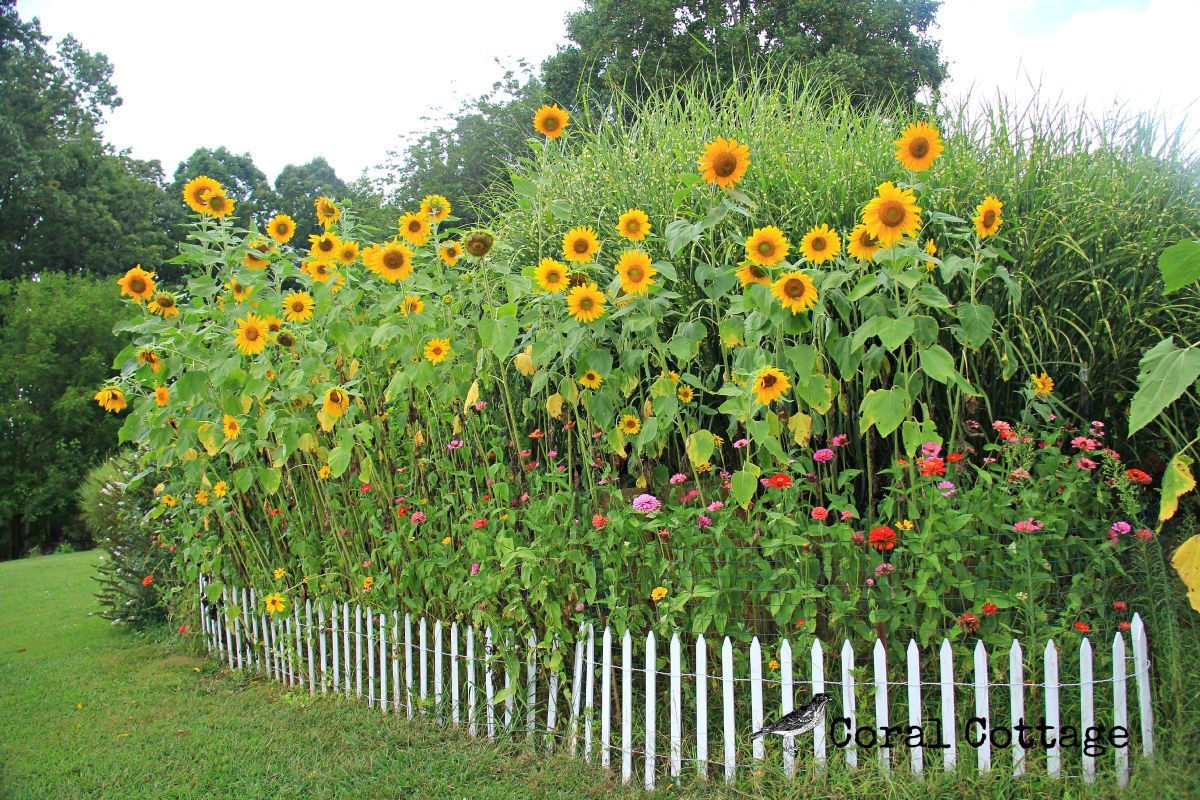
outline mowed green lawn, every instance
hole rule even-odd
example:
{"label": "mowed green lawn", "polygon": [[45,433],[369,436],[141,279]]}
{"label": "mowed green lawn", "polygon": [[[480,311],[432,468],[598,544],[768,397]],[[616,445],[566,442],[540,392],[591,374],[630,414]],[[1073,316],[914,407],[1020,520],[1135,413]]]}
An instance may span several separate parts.
{"label": "mowed green lawn", "polygon": [[[899,770],[886,777],[871,765],[851,773],[837,768],[816,779],[806,775],[789,782],[771,768],[731,788],[718,780],[672,785],[663,778],[656,793],[621,787],[604,771],[567,758],[531,754],[523,742],[490,745],[460,731],[383,715],[357,702],[287,691],[267,680],[255,680],[192,654],[176,634],[160,630],[149,636],[115,628],[99,616],[91,577],[98,553],[92,552],[0,563],[0,800],[111,798],[295,798],[512,799],[620,797],[676,798],[933,800],[937,798],[1142,798],[1185,800],[1200,797],[1194,746],[1185,742],[1167,749],[1149,766],[1136,759],[1133,785],[1122,793],[1109,778],[1090,788],[1075,780],[1051,781],[1040,775],[1016,782],[1001,769],[981,778],[967,768],[953,776],[935,770],[922,782]],[[640,783],[642,762],[635,759],[635,776]]]}

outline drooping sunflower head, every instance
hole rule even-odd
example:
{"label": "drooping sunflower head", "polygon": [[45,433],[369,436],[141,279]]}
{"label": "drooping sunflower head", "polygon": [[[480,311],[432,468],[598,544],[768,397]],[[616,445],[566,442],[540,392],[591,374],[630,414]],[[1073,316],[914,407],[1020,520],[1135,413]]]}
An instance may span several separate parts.
{"label": "drooping sunflower head", "polygon": [[593,389],[599,388],[603,381],[603,377],[595,370],[586,370],[578,380],[579,383],[586,388]]}
{"label": "drooping sunflower head", "polygon": [[353,264],[357,261],[359,253],[359,246],[357,242],[346,240],[342,240],[336,254],[337,260],[342,264],[348,266]]}
{"label": "drooping sunflower head", "polygon": [[235,335],[235,345],[239,351],[246,355],[256,355],[264,350],[268,341],[268,333],[262,319],[255,314],[251,313],[237,320],[237,329]]}
{"label": "drooping sunflower head", "polygon": [[395,239],[385,245],[368,248],[369,253],[364,252],[364,260],[369,269],[389,282],[406,279],[413,272],[413,251],[405,244]]}
{"label": "drooping sunflower head", "polygon": [[557,139],[561,137],[566,127],[570,124],[569,113],[556,105],[544,105],[536,111],[533,117],[533,126],[535,130],[550,139]]}
{"label": "drooping sunflower head", "polygon": [[725,189],[731,188],[744,177],[750,163],[749,150],[748,146],[739,143],[736,139],[720,137],[707,145],[704,154],[699,160],[698,164],[701,175],[708,183],[717,185]]}
{"label": "drooping sunflower head", "polygon": [[762,405],[767,406],[780,398],[790,387],[789,379],[782,371],[772,366],[766,366],[759,370],[755,378],[753,389],[757,402]]}
{"label": "drooping sunflower head", "polygon": [[757,228],[746,240],[744,244],[746,255],[746,260],[755,265],[768,267],[773,266],[786,259],[791,245],[781,229],[775,226],[768,226],[761,228]]}
{"label": "drooping sunflower head", "polygon": [[312,319],[315,302],[312,296],[306,291],[292,291],[283,299],[283,313],[286,320],[293,323],[307,321]]}
{"label": "drooping sunflower head", "polygon": [[648,216],[643,210],[635,208],[628,210],[620,216],[616,228],[618,234],[631,241],[641,241],[651,232],[652,226],[649,221]]}
{"label": "drooping sunflower head", "polygon": [[272,218],[267,225],[267,230],[270,237],[275,241],[282,244],[288,242],[294,234],[296,229],[296,224],[292,217],[285,214],[279,214]]}
{"label": "drooping sunflower head", "polygon": [[818,293],[812,278],[802,271],[792,271],[783,274],[773,283],[771,289],[772,293],[780,302],[786,308],[794,314],[805,311],[814,306],[818,298]]}
{"label": "drooping sunflower head", "polygon": [[156,294],[153,300],[148,306],[151,312],[160,316],[164,319],[170,318],[178,315],[179,311],[174,294],[164,291]]}
{"label": "drooping sunflower head", "polygon": [[286,329],[281,329],[274,339],[279,348],[288,349],[292,348],[296,343],[296,337],[292,332]]}
{"label": "drooping sunflower head", "polygon": [[441,195],[431,194],[426,196],[421,200],[420,207],[420,212],[427,217],[432,219],[433,223],[439,223],[445,220],[451,213],[451,205],[448,199]]}
{"label": "drooping sunflower head", "polygon": [[337,222],[341,214],[341,209],[337,207],[331,199],[322,195],[315,200],[315,212],[317,220],[322,227],[327,229],[332,225]]}
{"label": "drooping sunflower head", "polygon": [[694,398],[694,391],[689,385],[683,385],[678,388],[676,393],[678,399],[681,403],[688,404],[692,402]]}
{"label": "drooping sunflower head", "polygon": [[451,356],[451,349],[449,339],[445,338],[435,338],[428,341],[424,351],[424,356],[430,363],[435,364],[441,363]]}
{"label": "drooping sunflower head", "polygon": [[1055,385],[1054,380],[1045,372],[1031,375],[1031,386],[1036,396],[1040,398],[1046,398],[1053,392]]}
{"label": "drooping sunflower head", "polygon": [[335,387],[328,390],[325,395],[322,407],[323,412],[334,419],[340,418],[345,412],[349,405],[349,396],[343,389]]}
{"label": "drooping sunflower head", "polygon": [[841,241],[837,231],[826,225],[812,227],[804,236],[801,243],[801,251],[805,259],[813,264],[820,264],[833,259],[841,249]]}
{"label": "drooping sunflower head", "polygon": [[266,239],[260,238],[252,243],[247,245],[247,250],[242,259],[242,263],[247,269],[254,270],[264,269],[269,263],[269,255],[273,248]]}
{"label": "drooping sunflower head", "polygon": [[918,122],[908,126],[903,130],[899,139],[895,141],[896,150],[895,155],[898,161],[907,169],[914,171],[923,171],[929,169],[933,163],[943,153],[943,143],[938,130],[924,122]]}
{"label": "drooping sunflower head", "polygon": [[241,429],[239,421],[231,415],[225,414],[223,418],[222,427],[223,433],[226,440],[230,440],[238,438]]}
{"label": "drooping sunflower head", "polygon": [[269,334],[277,334],[282,330],[283,324],[283,320],[276,316],[272,315],[264,318],[264,324]]}
{"label": "drooping sunflower head", "polygon": [[632,295],[642,295],[647,293],[649,287],[653,285],[652,277],[658,272],[651,264],[650,256],[644,251],[634,249],[623,252],[615,268],[623,291]]}
{"label": "drooping sunflower head", "polygon": [[310,235],[310,258],[315,261],[330,262],[336,258],[342,242],[336,234],[326,232],[320,235]]}
{"label": "drooping sunflower head", "polygon": [[208,193],[203,212],[217,219],[221,219],[233,213],[235,202],[222,192]]}
{"label": "drooping sunflower head", "polygon": [[476,230],[469,233],[463,240],[464,248],[469,255],[475,258],[483,258],[489,253],[494,243],[494,237],[490,232],[483,230]]}
{"label": "drooping sunflower head", "polygon": [[399,218],[399,235],[415,247],[423,246],[429,239],[431,234],[431,221],[429,215],[421,212],[407,212]]}
{"label": "drooping sunflower head", "polygon": [[93,397],[100,407],[109,412],[116,413],[126,408],[127,405],[124,393],[121,389],[113,386],[108,386],[98,391]]}
{"label": "drooping sunflower head", "polygon": [[543,258],[535,271],[535,278],[538,285],[543,291],[553,293],[564,291],[568,287],[569,277],[568,268],[563,263],[551,258]]}
{"label": "drooping sunflower head", "polygon": [[869,232],[865,224],[861,223],[852,230],[847,242],[847,250],[850,256],[860,261],[870,261],[874,255],[880,248],[880,243]]}
{"label": "drooping sunflower head", "polygon": [[130,297],[140,304],[150,299],[155,293],[154,273],[146,271],[137,265],[125,273],[123,277],[118,280],[121,295]]}
{"label": "drooping sunflower head", "polygon": [[442,262],[449,266],[455,266],[464,253],[461,243],[456,240],[443,243],[439,251],[439,257]]}
{"label": "drooping sunflower head", "polygon": [[568,293],[567,300],[568,313],[579,322],[589,323],[599,319],[605,312],[605,296],[593,283],[587,283],[583,285],[573,287]]}
{"label": "drooping sunflower head", "polygon": [[869,234],[877,240],[883,248],[894,246],[903,236],[915,236],[921,224],[921,208],[916,205],[915,195],[911,189],[900,189],[890,182],[886,182],[877,186],[877,194],[866,206],[863,213],[863,221]]}
{"label": "drooping sunflower head", "polygon": [[160,385],[155,388],[155,401],[157,406],[164,407],[168,405],[170,400],[168,387]]}
{"label": "drooping sunflower head", "polygon": [[315,282],[324,284],[330,282],[337,273],[337,265],[330,262],[324,261],[309,261],[304,265],[303,269]]}
{"label": "drooping sunflower head", "polygon": [[243,302],[250,296],[253,291],[253,287],[242,283],[234,277],[227,284],[227,288],[230,292],[236,302]]}
{"label": "drooping sunflower head", "polygon": [[765,269],[748,261],[744,261],[736,272],[738,278],[743,288],[755,283],[769,286],[771,281],[768,274]]}
{"label": "drooping sunflower head", "polygon": [[401,310],[405,316],[412,314],[418,314],[423,312],[425,307],[423,299],[419,296],[410,294],[406,296],[403,302]]}
{"label": "drooping sunflower head", "polygon": [[150,348],[144,348],[137,353],[137,360],[140,365],[149,366],[154,373],[160,372],[162,368],[162,364],[161,360],[155,351]]}
{"label": "drooping sunflower head", "polygon": [[599,239],[595,231],[591,227],[581,226],[572,229],[563,236],[562,247],[565,259],[573,263],[586,264],[593,260],[600,249]]}
{"label": "drooping sunflower head", "polygon": [[210,194],[217,193],[225,193],[222,185],[214,179],[204,175],[189,180],[185,185],[182,192],[184,201],[194,212],[208,214],[207,201]]}
{"label": "drooping sunflower head", "polygon": [[976,214],[973,221],[975,225],[977,235],[982,239],[989,237],[997,233],[1003,221],[1002,217],[1003,203],[994,196],[988,195],[976,208]]}
{"label": "drooping sunflower head", "polygon": [[638,417],[632,414],[624,414],[618,423],[618,427],[621,432],[628,436],[636,435],[641,430],[641,424]]}

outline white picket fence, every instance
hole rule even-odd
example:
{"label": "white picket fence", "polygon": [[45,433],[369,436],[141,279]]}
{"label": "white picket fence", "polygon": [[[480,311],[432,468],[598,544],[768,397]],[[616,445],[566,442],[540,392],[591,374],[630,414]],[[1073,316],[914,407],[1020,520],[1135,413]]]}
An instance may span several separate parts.
{"label": "white picket fence", "polygon": [[[695,638],[688,671],[679,634],[672,634],[667,649],[668,670],[659,670],[657,637],[651,631],[645,638],[643,667],[636,666],[633,635],[625,630],[618,644],[607,626],[599,635],[588,625],[575,642],[568,706],[560,715],[559,674],[550,671],[541,687],[537,643],[531,636],[525,646],[524,726],[514,714],[520,676],[505,669],[501,642],[486,628],[481,644],[475,628],[380,612],[354,604],[306,602],[274,617],[260,607],[260,593],[243,588],[224,588],[217,603],[206,602],[202,577],[200,615],[207,646],[234,669],[258,669],[287,685],[363,698],[386,714],[430,715],[439,723],[463,724],[474,737],[482,724],[490,740],[500,731],[542,737],[548,750],[561,740],[571,753],[613,770],[617,758],[623,783],[633,780],[635,755],[642,762],[645,788],[654,789],[660,771],[678,780],[687,769],[703,779],[712,765],[731,783],[740,769],[762,770],[770,748],[762,737],[752,740],[747,757],[746,740],[768,720],[767,692],[779,692],[779,715],[792,711],[797,684],[835,695],[852,730],[869,722],[857,707],[858,694],[874,691],[874,730],[889,727],[890,698],[904,694],[907,725],[922,728],[939,721],[944,748],[905,745],[910,771],[922,776],[939,749],[944,770],[955,770],[973,748],[976,769],[983,773],[993,768],[992,721],[1004,721],[992,713],[992,694],[1009,701],[1009,722],[1043,717],[1055,735],[1055,744],[1034,762],[1014,735],[1006,758],[1013,775],[1022,775],[1031,763],[1041,764],[1052,779],[1079,774],[1088,784],[1097,780],[1096,758],[1076,747],[1064,772],[1064,754],[1057,732],[1074,720],[1060,720],[1064,692],[1078,692],[1079,735],[1098,724],[1130,730],[1127,681],[1134,680],[1140,726],[1125,747],[1112,747],[1113,772],[1120,786],[1127,785],[1135,740],[1146,758],[1154,749],[1147,639],[1143,620],[1135,613],[1131,626],[1132,656],[1120,631],[1112,641],[1112,677],[1095,678],[1092,645],[1086,637],[1080,643],[1077,683],[1060,679],[1058,647],[1050,640],[1042,652],[1042,683],[1026,680],[1023,647],[1015,639],[1008,651],[1008,682],[990,683],[986,646],[977,641],[967,681],[957,680],[951,645],[944,639],[936,658],[938,681],[923,680],[920,649],[911,639],[906,647],[905,681],[890,680],[886,648],[878,639],[873,646],[871,679],[859,681],[852,644],[843,641],[836,678],[826,679],[826,651],[820,640],[811,644],[809,679],[803,679],[787,639],[778,643],[779,680],[763,678],[764,651],[757,637],[748,646],[749,677],[735,677],[735,646],[726,636],[719,647],[719,674],[709,662],[709,646],[703,635]],[[816,727],[811,736],[813,764],[820,771],[840,752],[847,768],[859,767],[858,745],[831,748],[826,725]],[[710,759],[710,681],[719,686],[722,758]],[[985,720],[989,738],[980,746],[968,744],[959,713]],[[796,740],[784,737],[780,760],[785,775],[794,777],[799,756]],[[876,760],[883,771],[902,765],[904,757],[878,746]],[[666,684],[668,724],[659,734],[660,675]],[[1111,707],[1099,714],[1095,688],[1111,683]],[[613,730],[615,678],[620,677],[619,737]],[[749,721],[734,699],[749,691]],[[1027,708],[1026,693],[1043,697]],[[477,675],[482,669],[483,697],[480,703]],[[937,702],[926,705],[926,689]]]}

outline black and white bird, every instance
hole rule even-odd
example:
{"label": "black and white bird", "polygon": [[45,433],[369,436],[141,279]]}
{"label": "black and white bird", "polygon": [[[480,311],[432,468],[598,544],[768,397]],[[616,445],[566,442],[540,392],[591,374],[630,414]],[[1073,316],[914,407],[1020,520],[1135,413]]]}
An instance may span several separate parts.
{"label": "black and white bird", "polygon": [[829,694],[819,693],[814,695],[808,703],[782,717],[777,721],[765,726],[760,730],[752,734],[752,740],[765,734],[772,733],[784,736],[797,736],[809,732],[822,723],[824,716],[824,707],[832,698]]}

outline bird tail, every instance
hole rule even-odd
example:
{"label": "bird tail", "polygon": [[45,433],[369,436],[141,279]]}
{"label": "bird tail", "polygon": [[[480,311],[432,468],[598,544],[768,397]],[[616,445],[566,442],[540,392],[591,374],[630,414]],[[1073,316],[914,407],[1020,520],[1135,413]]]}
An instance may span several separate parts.
{"label": "bird tail", "polygon": [[764,728],[754,732],[751,736],[751,741],[759,737],[764,735],[768,729]]}

